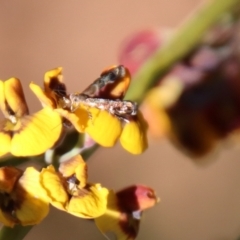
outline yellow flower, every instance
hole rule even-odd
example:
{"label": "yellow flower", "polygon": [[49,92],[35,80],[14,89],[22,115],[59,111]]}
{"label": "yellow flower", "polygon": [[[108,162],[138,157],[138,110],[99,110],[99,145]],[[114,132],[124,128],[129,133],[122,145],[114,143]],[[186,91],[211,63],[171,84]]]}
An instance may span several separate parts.
{"label": "yellow flower", "polygon": [[150,188],[146,186],[138,185],[134,185],[136,186],[131,186],[116,193],[112,191],[109,193],[107,210],[105,214],[95,219],[95,222],[100,231],[106,236],[114,234],[117,240],[123,240],[127,240],[125,239],[134,240],[138,233],[140,224],[142,211],[152,207],[158,202],[161,201],[156,196],[154,191]]}
{"label": "yellow flower", "polygon": [[83,160],[79,154],[68,161],[61,164],[58,172],[57,173],[52,165],[42,170],[40,177],[40,181],[48,196],[50,203],[55,207],[59,209],[67,212],[78,217],[85,218],[94,218],[102,215],[106,210],[108,194],[108,190],[99,184],[93,184],[87,183],[87,168],[86,164]]}
{"label": "yellow flower", "polygon": [[38,155],[43,153],[54,145],[59,138],[62,128],[62,123],[61,118],[58,113],[47,107],[31,115],[28,115],[28,108],[24,96],[21,84],[19,80],[15,78],[11,78],[5,81],[0,81],[0,108],[5,118],[4,120],[0,121],[0,156],[10,153],[16,156],[29,156]]}
{"label": "yellow flower", "polygon": [[49,205],[47,199],[43,190],[40,185],[39,180],[39,172],[32,167],[27,168],[24,172],[16,168],[12,167],[2,167],[0,170],[0,222],[7,226],[12,227],[16,224],[27,225],[33,225],[37,224],[43,220],[48,213],[49,209]]}

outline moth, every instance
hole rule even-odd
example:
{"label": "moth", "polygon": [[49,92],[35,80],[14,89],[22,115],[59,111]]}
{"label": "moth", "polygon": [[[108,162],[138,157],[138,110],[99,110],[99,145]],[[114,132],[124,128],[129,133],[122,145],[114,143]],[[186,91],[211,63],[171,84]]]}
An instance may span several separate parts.
{"label": "moth", "polygon": [[81,93],[73,93],[64,98],[65,107],[69,108],[73,112],[82,104],[88,107],[94,107],[103,110],[105,110],[119,118],[123,120],[128,121],[131,117],[137,115],[138,107],[137,103],[123,99],[128,88],[130,83],[130,74],[127,68],[121,65],[118,66],[114,66],[110,68],[103,71],[99,78],[98,78]]}

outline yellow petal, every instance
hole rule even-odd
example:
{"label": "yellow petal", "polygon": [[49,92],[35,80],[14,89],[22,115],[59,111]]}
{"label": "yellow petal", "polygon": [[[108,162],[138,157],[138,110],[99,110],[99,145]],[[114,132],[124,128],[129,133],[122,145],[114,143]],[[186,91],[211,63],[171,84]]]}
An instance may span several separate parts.
{"label": "yellow petal", "polygon": [[22,128],[17,131],[14,135],[12,139],[11,146],[11,153],[16,156],[31,156],[38,155],[43,153],[54,145],[59,138],[62,130],[62,122],[61,118],[58,113],[47,107],[43,109],[32,115],[26,116],[20,120]]}
{"label": "yellow petal", "polygon": [[13,189],[15,185],[15,184],[19,178],[23,173],[23,171],[14,167],[8,166],[4,167],[1,167],[0,170],[0,192],[4,192],[9,194]]}
{"label": "yellow petal", "polygon": [[66,110],[59,108],[58,108],[54,110],[59,113],[62,117],[66,118],[74,127],[77,131],[81,133],[85,132],[85,131],[89,118],[87,111],[85,109],[79,108],[73,113],[70,112]]}
{"label": "yellow petal", "polygon": [[[26,102],[21,84],[19,79],[14,78],[10,78],[4,82],[4,87],[5,105],[7,102],[8,108],[7,106],[5,110],[8,110],[9,107],[13,112],[16,117],[21,117],[27,114],[28,114],[28,108]],[[9,115],[8,111],[7,113],[4,113],[5,117],[7,114]]]}
{"label": "yellow petal", "polygon": [[150,105],[165,109],[169,108],[175,103],[182,93],[184,89],[184,85],[179,78],[169,75],[171,76],[166,76],[166,78],[162,81],[160,85],[154,88],[150,91],[149,92],[146,97],[146,100]]}
{"label": "yellow petal", "polygon": [[126,213],[122,213],[118,206],[118,202],[115,194],[112,190],[109,194],[108,201],[107,209],[105,213],[101,216],[95,219],[95,223],[104,236],[108,236],[109,235],[112,239],[112,234],[114,234],[116,239],[119,240],[133,240],[136,238],[138,231],[138,227],[139,221],[132,219],[131,220],[133,221],[129,221],[129,218],[131,218],[131,214],[127,215]]}
{"label": "yellow petal", "polygon": [[64,105],[63,97],[67,96],[65,83],[63,83],[62,68],[60,67],[46,72],[44,78],[44,89],[45,93],[57,103],[57,105],[61,105],[60,106]]}
{"label": "yellow petal", "polygon": [[52,91],[51,86],[49,86],[53,78],[60,83],[63,83],[62,68],[63,67],[59,67],[54,69],[53,69],[46,72],[44,76],[44,87],[46,92],[50,92]]}
{"label": "yellow petal", "polygon": [[50,201],[53,206],[61,210],[66,210],[65,208],[67,203],[69,199],[68,194],[65,190],[61,179],[59,175],[56,172],[53,166],[48,166],[47,168],[43,169],[41,173],[40,174],[40,181],[42,186],[45,190]]}
{"label": "yellow petal", "polygon": [[106,111],[104,111],[94,108],[90,108],[89,111],[91,117],[90,118],[88,122],[88,126],[86,127],[86,131],[91,137],[91,138],[99,144],[105,147],[112,147],[116,142],[121,133],[122,128],[120,120]]}
{"label": "yellow petal", "polygon": [[87,166],[86,164],[80,155],[76,155],[76,156],[62,163],[61,164],[59,168],[59,172],[61,172],[64,178],[71,177],[69,176],[75,175],[78,181],[80,182],[79,187],[83,188],[84,187],[85,187],[87,180]]}
{"label": "yellow petal", "polygon": [[67,210],[70,213],[78,217],[85,218],[95,218],[100,216],[106,211],[108,194],[109,193],[108,189],[107,189],[103,187],[99,184],[94,184],[96,185],[91,185],[90,187],[82,189],[79,189],[79,195],[77,196],[72,197],[69,203]]}
{"label": "yellow petal", "polygon": [[[6,105],[6,101],[4,91],[4,83],[1,79],[0,81],[0,108],[4,115],[5,116],[7,110],[6,107],[7,107]],[[6,117],[8,117],[9,113],[8,115],[8,112]]]}
{"label": "yellow petal", "polygon": [[53,108],[57,107],[56,106],[56,103],[43,91],[41,87],[37,85],[32,82],[31,82],[29,86],[30,88],[40,101],[44,108],[46,106]]}
{"label": "yellow petal", "polygon": [[0,157],[10,152],[11,146],[11,133],[4,131],[5,130],[3,128],[5,120],[4,122],[0,122]]}
{"label": "yellow petal", "polygon": [[134,154],[140,154],[144,151],[145,151],[148,146],[147,138],[146,134],[147,128],[146,124],[143,119],[140,113],[141,112],[139,112],[136,120],[130,120],[130,122],[125,124],[120,139],[121,144],[123,147],[125,149],[131,153]]}
{"label": "yellow petal", "polygon": [[8,216],[0,209],[0,224],[1,222],[4,226],[11,227],[15,227],[13,226],[17,223],[15,219],[15,222],[14,219],[12,219]]}
{"label": "yellow petal", "polygon": [[144,210],[154,206],[158,201],[159,203],[159,198],[155,194],[154,190],[146,186],[140,185],[136,185],[123,189],[115,194],[112,190],[108,196],[108,203],[106,213],[99,217],[95,219],[95,222],[100,231],[106,236],[114,234],[117,240],[124,240],[128,239],[131,240],[135,239],[138,233],[141,216],[141,210]]}
{"label": "yellow petal", "polygon": [[148,124],[148,130],[153,137],[160,138],[164,137],[168,135],[171,129],[171,125],[170,118],[167,113],[165,109],[159,107],[153,106],[146,101],[141,105],[142,114],[143,112],[144,117]]}
{"label": "yellow petal", "polygon": [[77,155],[67,161],[64,162],[60,164],[59,171],[60,172],[62,173],[62,176],[66,178],[72,176],[74,174],[75,174],[76,169],[78,166],[79,165],[86,165],[86,164],[82,158],[81,155]]}
{"label": "yellow petal", "polygon": [[37,224],[45,218],[49,211],[49,205],[48,200],[43,189],[40,184],[40,177],[39,179],[40,174],[37,170],[32,167],[26,168],[26,170],[21,178],[20,178],[16,187],[16,201],[20,201],[20,207],[17,208],[15,213],[17,218],[21,223],[23,225],[32,225]]}
{"label": "yellow petal", "polygon": [[182,93],[184,89],[184,85],[178,78],[174,76],[168,75],[162,80],[160,85],[150,90],[146,96],[142,105],[141,108],[143,111],[144,116],[149,125],[149,132],[155,137],[162,137],[168,135],[171,131],[172,127],[169,114],[167,113],[167,109],[174,105]]}
{"label": "yellow petal", "polygon": [[78,165],[75,171],[76,177],[79,180],[80,184],[78,185],[80,188],[84,188],[86,186],[87,182],[87,178],[88,176],[87,171],[87,167],[86,163],[82,163]]}

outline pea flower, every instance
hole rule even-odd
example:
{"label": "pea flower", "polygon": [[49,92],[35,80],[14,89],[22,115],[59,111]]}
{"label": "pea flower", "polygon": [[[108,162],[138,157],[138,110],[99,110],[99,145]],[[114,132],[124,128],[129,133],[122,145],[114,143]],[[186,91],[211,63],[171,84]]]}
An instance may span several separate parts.
{"label": "pea flower", "polygon": [[127,240],[125,239],[134,240],[137,235],[139,230],[142,212],[143,211],[154,206],[156,203],[160,201],[156,196],[154,190],[146,186],[140,185],[134,185],[129,187],[115,193],[111,190],[108,197],[108,203],[106,212],[101,216],[95,219],[95,222],[100,231],[106,236],[113,234],[115,235],[116,239],[121,240]]}
{"label": "pea flower", "polygon": [[14,167],[1,167],[0,170],[0,222],[7,226],[12,227],[17,224],[20,224],[24,226],[29,225],[34,225],[40,223],[45,217],[49,211],[49,204],[44,192],[40,184],[39,179],[40,174],[37,170],[32,167],[28,167],[25,171],[23,171]]}
{"label": "pea flower", "polygon": [[41,154],[54,145],[60,137],[62,129],[62,120],[58,113],[54,112],[48,106],[35,113],[30,115],[28,109],[21,84],[19,80],[15,78],[11,78],[5,81],[0,81],[0,108],[5,118],[6,119],[0,121],[0,156],[10,153],[16,156],[32,156]]}
{"label": "pea flower", "polygon": [[[240,124],[239,83],[239,72],[240,60],[239,55],[234,53],[236,46],[231,43],[239,40],[238,36],[234,34],[236,25],[232,24],[226,33],[223,26],[218,26],[219,33],[213,29],[211,33],[216,32],[211,36],[211,41],[206,44],[200,46],[190,53],[187,58],[178,63],[160,80],[158,85],[147,94],[144,104],[143,112],[147,109],[146,119],[150,120],[149,124],[151,129],[153,125],[158,126],[163,133],[162,135],[168,136],[173,143],[182,151],[191,157],[196,158],[201,158],[219,149],[219,143],[234,135],[239,132]],[[161,136],[161,132],[154,131],[157,133]],[[223,50],[227,54],[222,54]],[[153,117],[154,115],[159,117]]]}
{"label": "pea flower", "polygon": [[[142,105],[141,109],[149,127],[149,133],[156,138],[168,137],[176,147],[191,157],[196,158],[201,158],[211,153],[219,148],[220,143],[239,132],[240,124],[239,81],[239,74],[240,58],[237,50],[238,48],[239,36],[235,33],[239,31],[239,21],[234,18],[229,18],[227,22],[222,21],[218,23],[206,32],[201,43],[176,62],[170,68],[166,70],[164,75],[153,88],[147,93]],[[134,75],[144,62],[160,47],[164,45],[166,35],[163,29],[155,30],[148,29],[138,32],[125,41],[120,51],[119,62],[126,65],[130,70]]]}
{"label": "pea flower", "polygon": [[40,174],[40,182],[48,197],[50,203],[55,207],[59,209],[67,212],[78,217],[85,218],[94,218],[102,215],[106,211],[108,195],[109,191],[105,188],[98,184],[92,184],[87,182],[87,166],[80,155],[76,155],[76,156],[65,162],[61,163],[59,170],[59,172],[56,171],[52,165],[51,165],[46,168],[44,168]]}

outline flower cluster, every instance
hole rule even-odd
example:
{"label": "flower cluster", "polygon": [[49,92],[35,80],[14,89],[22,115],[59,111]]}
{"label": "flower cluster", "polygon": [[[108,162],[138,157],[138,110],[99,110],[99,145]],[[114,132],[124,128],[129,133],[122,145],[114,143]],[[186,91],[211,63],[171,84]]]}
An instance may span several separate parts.
{"label": "flower cluster", "polygon": [[[240,125],[239,77],[240,75],[239,34],[237,34],[239,27],[239,20],[234,16],[229,16],[228,20],[220,22],[203,37],[202,43],[173,65],[158,82],[156,86],[147,93],[141,108],[149,126],[149,131],[153,136],[158,138],[167,136],[177,147],[192,157],[202,157],[216,149],[220,142],[239,131]],[[121,51],[120,58],[120,62],[128,67],[133,75],[149,57],[160,47],[164,47],[164,43],[169,35],[170,31],[162,30],[148,30],[137,33],[125,42]]]}
{"label": "flower cluster", "polygon": [[[61,134],[64,129],[63,124],[66,119],[81,133],[88,133],[96,142],[105,147],[112,147],[119,138],[123,147],[133,154],[141,154],[147,147],[146,131],[147,127],[140,113],[124,121],[119,117],[106,110],[102,110],[101,107],[92,107],[85,104],[80,104],[73,112],[65,107],[66,102],[64,102],[68,97],[66,91],[66,87],[62,80],[62,68],[56,68],[46,73],[44,80],[44,89],[33,83],[29,84],[31,89],[39,99],[43,105],[43,109],[31,115],[28,114],[28,108],[24,96],[20,81],[16,78],[12,78],[5,81],[0,81],[0,107],[6,119],[0,122],[0,156],[10,153],[15,156],[32,156],[42,154],[48,149],[53,147],[61,137]],[[117,97],[124,96],[130,81],[130,77],[126,69],[126,74],[120,80],[116,81],[112,84],[111,97],[115,96]]]}
{"label": "flower cluster", "polygon": [[152,189],[146,186],[138,185],[130,187],[116,193],[102,186],[98,183],[89,183],[87,177],[87,166],[80,155],[76,156],[61,164],[57,172],[51,164],[48,168],[43,168],[40,172],[32,167],[28,167],[25,171],[12,167],[4,167],[0,168],[0,222],[7,226],[12,227],[17,224],[25,225],[35,225],[42,221],[49,211],[49,204],[61,210],[78,217],[88,219],[95,219],[96,224],[103,234],[110,232],[114,233],[118,239],[134,239],[137,235],[142,211],[155,205],[159,200]]}
{"label": "flower cluster", "polygon": [[43,189],[40,184],[40,174],[37,170],[32,167],[30,167],[23,171],[14,167],[2,167],[0,170],[0,222],[7,226],[13,227],[15,224],[28,225],[33,225],[38,223],[48,214],[49,208],[49,203],[44,194]]}
{"label": "flower cluster", "polygon": [[[90,135],[92,139],[102,146],[107,147],[112,147],[116,142],[119,139],[124,148],[133,154],[141,154],[147,147],[147,143],[146,134],[147,126],[139,111],[136,116],[133,116],[125,121],[117,115],[111,114],[106,110],[101,108],[103,105],[99,104],[98,107],[93,107],[86,104],[86,101],[73,102],[69,103],[69,96],[66,91],[66,87],[62,81],[62,68],[58,68],[47,72],[44,79],[44,91],[38,86],[33,83],[30,84],[30,87],[34,92],[44,106],[49,106],[70,122],[75,128],[75,129],[81,133],[86,133]],[[114,99],[123,97],[129,85],[130,80],[130,76],[127,69],[124,68],[124,75],[113,80],[110,78],[119,67],[114,66],[102,73],[100,78],[98,79],[83,92],[81,96],[90,97],[94,95],[96,102],[100,99],[98,98],[104,99],[109,98]],[[101,86],[101,81],[105,81],[104,86]],[[95,88],[99,88],[97,92]],[[79,92],[74,95],[79,95]],[[111,89],[108,88],[110,84]]]}
{"label": "flower cluster", "polygon": [[99,229],[103,234],[107,236],[113,233],[118,239],[135,239],[138,233],[141,219],[142,211],[154,206],[159,200],[156,196],[154,190],[146,186],[140,185],[134,185],[115,193],[110,190],[108,197],[108,203],[106,212],[100,217],[95,219],[95,222]]}
{"label": "flower cluster", "polygon": [[[147,141],[146,134],[147,126],[135,103],[123,99],[130,82],[130,73],[124,66],[114,66],[105,70],[98,79],[83,92],[68,94],[62,78],[62,68],[56,68],[45,73],[43,89],[34,83],[30,83],[30,88],[40,101],[43,107],[42,109],[33,114],[29,114],[28,108],[20,81],[14,77],[4,81],[0,81],[0,107],[4,117],[0,124],[0,157],[12,156],[12,158],[42,156],[44,159],[44,153],[50,149],[59,149],[69,129],[73,128],[79,135],[85,134],[99,144],[106,147],[112,147],[119,140],[123,147],[132,154],[141,154],[147,147]],[[49,211],[49,204],[61,210],[80,218],[95,219],[97,225],[102,233],[113,232],[120,239],[135,239],[138,231],[139,218],[142,211],[153,206],[159,201],[152,189],[146,186],[138,185],[128,188],[116,193],[102,186],[98,183],[92,183],[88,182],[87,165],[80,155],[75,153],[63,162],[56,164],[58,167],[51,165],[44,167],[39,171],[32,167],[27,167],[25,171],[12,166],[8,166],[8,161],[4,157],[3,167],[0,168],[0,222],[9,227],[13,227],[18,224],[25,226],[38,224],[45,218]],[[134,218],[137,211],[138,217]]]}

